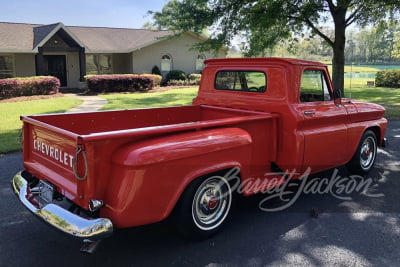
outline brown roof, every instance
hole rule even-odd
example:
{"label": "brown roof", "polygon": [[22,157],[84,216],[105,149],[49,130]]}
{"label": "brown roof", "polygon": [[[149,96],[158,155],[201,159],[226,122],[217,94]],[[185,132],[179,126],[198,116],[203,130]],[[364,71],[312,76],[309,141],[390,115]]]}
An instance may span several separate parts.
{"label": "brown roof", "polygon": [[0,52],[36,52],[38,46],[42,45],[60,29],[65,31],[78,43],[85,47],[87,52],[130,52],[160,41],[162,37],[172,36],[170,31],[158,31],[139,29],[115,28],[66,26],[61,23],[46,25],[1,22],[0,22]]}

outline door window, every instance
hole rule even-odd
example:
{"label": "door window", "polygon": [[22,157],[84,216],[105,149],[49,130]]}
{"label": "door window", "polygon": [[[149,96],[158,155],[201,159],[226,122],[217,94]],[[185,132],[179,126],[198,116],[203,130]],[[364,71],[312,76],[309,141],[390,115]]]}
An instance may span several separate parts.
{"label": "door window", "polygon": [[327,81],[325,77],[324,71],[318,70],[304,70],[301,81],[300,94],[300,101],[303,102],[329,101],[332,100]]}

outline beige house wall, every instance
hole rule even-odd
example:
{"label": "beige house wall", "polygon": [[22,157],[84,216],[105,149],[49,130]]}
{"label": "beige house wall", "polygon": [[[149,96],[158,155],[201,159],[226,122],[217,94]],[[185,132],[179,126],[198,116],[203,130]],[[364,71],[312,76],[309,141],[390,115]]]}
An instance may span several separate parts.
{"label": "beige house wall", "polygon": [[169,55],[172,59],[172,70],[181,70],[188,74],[196,72],[196,59],[199,54],[205,55],[206,59],[218,57],[225,57],[225,53],[221,51],[218,55],[215,55],[211,52],[201,53],[192,49],[193,45],[199,42],[199,39],[189,34],[185,34],[178,38],[164,40],[150,46],[137,50],[132,53],[132,67],[134,73],[151,73],[151,71],[154,66],[158,66],[161,71],[161,57],[164,55]]}
{"label": "beige house wall", "polygon": [[35,55],[33,54],[21,54],[17,53],[19,54],[14,54],[15,72],[15,76],[18,77],[24,77],[35,76],[36,74],[35,59]]}

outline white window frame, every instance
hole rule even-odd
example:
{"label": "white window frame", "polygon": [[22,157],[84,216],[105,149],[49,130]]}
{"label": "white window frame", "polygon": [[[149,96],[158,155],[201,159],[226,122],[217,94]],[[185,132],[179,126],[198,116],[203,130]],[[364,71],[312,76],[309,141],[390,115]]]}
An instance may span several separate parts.
{"label": "white window frame", "polygon": [[173,59],[171,55],[169,54],[163,54],[160,61],[161,61],[161,65],[160,68],[161,72],[168,72],[172,70],[172,61]]}

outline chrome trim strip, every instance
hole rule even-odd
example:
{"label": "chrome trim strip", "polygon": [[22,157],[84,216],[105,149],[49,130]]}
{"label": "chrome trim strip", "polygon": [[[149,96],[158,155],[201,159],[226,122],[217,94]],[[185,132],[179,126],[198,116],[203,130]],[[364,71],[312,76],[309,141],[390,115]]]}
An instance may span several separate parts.
{"label": "chrome trim strip", "polygon": [[32,196],[29,191],[30,191],[27,181],[22,176],[22,172],[18,172],[13,178],[11,182],[13,190],[18,196],[23,205],[35,215],[37,216],[54,227],[66,233],[78,238],[94,240],[100,239],[111,235],[113,231],[113,224],[108,218],[87,219],[70,212],[55,204],[48,204],[41,208],[38,208],[29,201],[28,197]]}

